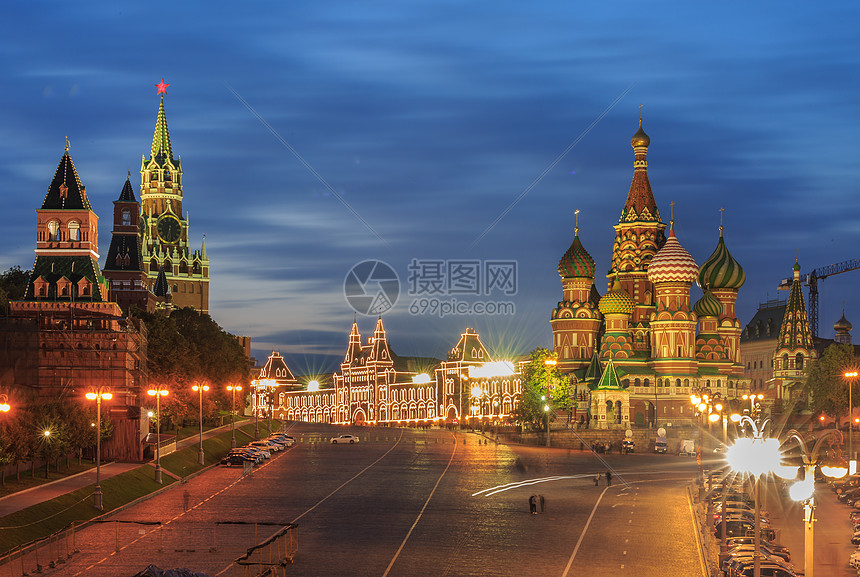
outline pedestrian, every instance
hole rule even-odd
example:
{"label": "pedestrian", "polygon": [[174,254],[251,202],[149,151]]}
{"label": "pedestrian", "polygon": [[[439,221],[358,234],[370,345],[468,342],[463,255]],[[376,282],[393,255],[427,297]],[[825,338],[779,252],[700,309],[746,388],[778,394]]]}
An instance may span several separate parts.
{"label": "pedestrian", "polygon": [[612,482],[612,475],[610,471],[607,471],[606,475],[607,485],[607,486],[611,486]]}
{"label": "pedestrian", "polygon": [[184,511],[188,512],[189,508],[190,498],[190,494],[188,490],[185,490],[183,494],[183,501]]}
{"label": "pedestrian", "polygon": [[535,495],[532,495],[529,499],[529,503],[530,513],[533,515],[537,514],[537,499]]}
{"label": "pedestrian", "polygon": [[601,475],[600,472],[597,472],[594,478],[594,485],[597,486],[599,485]]}
{"label": "pedestrian", "polygon": [[544,496],[541,494],[538,496],[540,504],[540,512],[543,513],[545,512],[545,500]]}

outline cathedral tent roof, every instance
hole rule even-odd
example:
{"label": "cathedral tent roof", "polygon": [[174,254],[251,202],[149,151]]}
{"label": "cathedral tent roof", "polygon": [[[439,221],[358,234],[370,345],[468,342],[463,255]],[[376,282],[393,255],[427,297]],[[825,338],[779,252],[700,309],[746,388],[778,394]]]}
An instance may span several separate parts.
{"label": "cathedral tent roof", "polygon": [[88,256],[81,255],[69,256],[56,256],[49,259],[40,257],[36,258],[24,299],[28,301],[41,300],[35,295],[34,281],[40,277],[56,290],[56,283],[64,278],[77,286],[83,278],[90,283],[90,295],[73,294],[72,296],[62,296],[55,293],[47,296],[46,300],[71,300],[83,302],[107,302],[107,296],[101,293],[101,282],[105,281],[99,269],[97,261]]}
{"label": "cathedral tent roof", "polygon": [[129,178],[127,178],[119,196],[118,201],[121,202],[137,202],[135,194]]}
{"label": "cathedral tent roof", "polygon": [[604,369],[601,377],[597,386],[597,389],[623,389],[614,365],[611,359],[609,359]]}
{"label": "cathedral tent roof", "polygon": [[72,210],[91,210],[85,188],[82,184],[68,151],[66,151],[62,157],[47,192],[41,210],[63,209]]}
{"label": "cathedral tent roof", "polygon": [[647,171],[647,149],[650,144],[650,138],[643,131],[641,118],[639,128],[631,140],[635,155],[634,166],[635,170],[625,205],[619,222],[638,221],[645,221],[660,222],[660,215],[654,198]]}

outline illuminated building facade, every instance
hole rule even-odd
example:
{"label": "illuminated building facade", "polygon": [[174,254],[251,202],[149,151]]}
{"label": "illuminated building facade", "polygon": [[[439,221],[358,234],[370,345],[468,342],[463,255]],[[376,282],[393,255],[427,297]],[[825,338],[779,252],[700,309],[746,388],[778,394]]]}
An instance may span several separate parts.
{"label": "illuminated building facade", "polygon": [[[373,333],[363,344],[356,321],[349,332],[346,352],[339,371],[332,375],[329,384],[316,390],[296,390],[286,383],[274,386],[263,377],[253,382],[254,396],[262,395],[270,388],[274,391],[275,414],[278,418],[311,422],[408,425],[456,424],[467,420],[474,425],[508,420],[522,389],[520,377],[511,364],[493,361],[477,333],[467,328],[444,361],[434,363],[423,372],[413,369],[407,361],[392,352],[381,317],[377,322]],[[274,352],[268,363],[279,363],[280,355]],[[292,375],[284,363],[282,371]]]}
{"label": "illuminated building facade", "polygon": [[[647,172],[647,152],[651,140],[640,126],[630,141],[634,151],[634,177],[615,231],[607,294],[600,296],[595,286],[595,263],[580,241],[578,220],[572,243],[558,265],[563,297],[552,312],[553,348],[558,356],[558,368],[576,384],[576,419],[595,428],[623,428],[693,421],[695,415],[689,395],[705,390],[726,400],[740,397],[750,388],[740,360],[741,326],[733,311],[737,294],[745,279],[744,271],[725,248],[722,225],[717,247],[701,267],[681,245],[671,220],[668,236],[653,194]],[[695,282],[703,289],[703,297],[691,304],[691,286]]]}

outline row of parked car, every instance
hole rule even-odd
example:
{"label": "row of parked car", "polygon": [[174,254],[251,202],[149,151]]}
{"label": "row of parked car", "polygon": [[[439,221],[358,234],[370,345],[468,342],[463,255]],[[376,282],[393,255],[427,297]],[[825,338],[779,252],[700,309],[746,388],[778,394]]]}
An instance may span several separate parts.
{"label": "row of parked car", "polygon": [[[829,483],[835,492],[838,500],[850,507],[849,516],[853,524],[853,533],[851,539],[852,544],[856,545],[860,545],[860,474],[856,474],[840,479],[829,481]],[[856,570],[860,576],[860,546],[856,551],[852,553],[848,561],[849,565]]]}
{"label": "row of parked car", "polygon": [[[713,518],[714,533],[717,539],[723,539],[723,520],[725,516],[725,536],[727,553],[720,556],[720,567],[725,577],[752,577],[754,570],[755,501],[741,487],[716,485],[710,490],[714,513]],[[759,564],[761,577],[797,577],[803,574],[791,562],[791,556],[787,548],[775,542],[777,532],[772,528],[767,511],[760,511],[760,553]]]}
{"label": "row of parked car", "polygon": [[230,450],[225,457],[221,460],[221,464],[227,466],[243,466],[247,462],[257,464],[271,457],[272,453],[286,449],[294,444],[296,440],[291,436],[281,432],[270,435],[268,438],[253,441],[242,447],[238,447]]}

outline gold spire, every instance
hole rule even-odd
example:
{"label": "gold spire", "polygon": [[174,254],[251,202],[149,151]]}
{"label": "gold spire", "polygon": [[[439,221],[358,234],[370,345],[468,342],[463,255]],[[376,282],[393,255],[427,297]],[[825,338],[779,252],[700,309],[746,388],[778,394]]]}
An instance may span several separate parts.
{"label": "gold spire", "polygon": [[720,237],[722,237],[724,228],[723,225],[723,213],[725,209],[724,208],[720,208],[719,210],[720,214],[720,222],[719,231]]}
{"label": "gold spire", "polygon": [[580,210],[576,208],[575,213],[575,236],[578,235],[579,228],[578,225],[578,215],[580,212]]}
{"label": "gold spire", "polygon": [[670,202],[670,231],[673,231],[674,227],[674,207],[675,203],[674,202]]}
{"label": "gold spire", "polygon": [[66,134],[65,139],[65,151],[67,154],[70,148],[70,142],[68,137]]}

